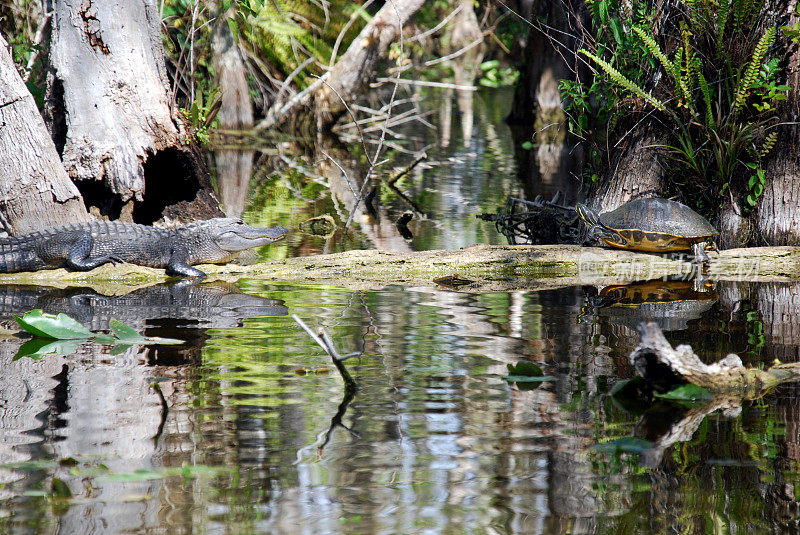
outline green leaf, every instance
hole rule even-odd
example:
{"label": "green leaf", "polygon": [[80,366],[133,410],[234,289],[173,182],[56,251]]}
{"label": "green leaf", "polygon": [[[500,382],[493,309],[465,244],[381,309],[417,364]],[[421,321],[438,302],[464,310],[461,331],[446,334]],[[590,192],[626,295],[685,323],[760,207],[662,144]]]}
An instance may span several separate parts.
{"label": "green leaf", "polygon": [[227,21],[230,30],[233,37],[234,41],[238,43],[239,39],[239,30],[238,26],[233,18],[228,18]]}
{"label": "green leaf", "polygon": [[543,376],[543,372],[539,366],[531,362],[522,360],[515,365],[511,364],[506,364],[510,375],[529,377],[538,377]]}
{"label": "green leaf", "polygon": [[621,45],[624,43],[624,30],[622,24],[618,18],[612,18],[609,22],[614,38],[617,43]]}
{"label": "green leaf", "polygon": [[22,344],[15,355],[12,360],[19,360],[20,358],[27,357],[34,359],[40,359],[46,355],[68,355],[74,353],[79,345],[86,340],[63,340],[55,341],[51,338],[44,338],[36,337]]}
{"label": "green leaf", "polygon": [[607,0],[601,0],[598,5],[599,9],[599,17],[602,22],[607,22],[609,15],[609,5],[611,3]]}
{"label": "green leaf", "polygon": [[133,328],[116,319],[112,319],[109,323],[109,327],[114,336],[121,341],[131,341],[138,342],[143,340],[146,338],[141,335]]}
{"label": "green leaf", "polygon": [[602,451],[615,452],[620,451],[632,453],[641,453],[652,448],[655,444],[652,442],[646,440],[633,437],[626,437],[624,438],[597,444],[592,447],[592,449]]}
{"label": "green leaf", "polygon": [[40,309],[36,309],[24,314],[21,318],[15,315],[13,316],[22,329],[34,335],[47,338],[63,340],[74,339],[87,339],[92,336],[92,332],[72,318],[63,313],[56,315],[46,314]]}
{"label": "green leaf", "polygon": [[533,143],[530,141],[526,141],[522,143],[521,147],[526,150],[529,150],[533,148]]}
{"label": "green leaf", "polygon": [[113,336],[106,334],[96,334],[92,337],[94,342],[102,345],[111,345],[117,343],[117,338]]}
{"label": "green leaf", "polygon": [[68,499],[72,497],[71,491],[68,485],[62,480],[54,477],[51,484],[51,491],[54,498],[61,499]]}
{"label": "green leaf", "polygon": [[677,387],[665,393],[661,394],[657,393],[653,396],[668,400],[683,401],[708,401],[712,399],[712,395],[706,389],[696,385],[690,384],[686,384]]}
{"label": "green leaf", "polygon": [[136,344],[162,344],[166,345],[173,344],[183,344],[184,340],[156,337],[144,337],[131,327],[118,320],[112,319],[109,323],[109,327],[112,332],[119,342],[118,346],[128,346]]}
{"label": "green leaf", "polygon": [[486,61],[480,64],[480,68],[485,71],[486,71],[497,68],[499,65],[499,61],[497,60],[489,60],[491,61]]}

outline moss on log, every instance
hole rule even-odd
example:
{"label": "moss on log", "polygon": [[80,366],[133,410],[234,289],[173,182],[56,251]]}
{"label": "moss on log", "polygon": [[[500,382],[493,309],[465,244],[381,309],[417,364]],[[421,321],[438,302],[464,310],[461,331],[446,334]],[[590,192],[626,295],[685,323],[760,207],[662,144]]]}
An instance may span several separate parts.
{"label": "moss on log", "polygon": [[[394,252],[367,250],[293,258],[245,266],[236,264],[199,266],[209,275],[209,279],[233,282],[242,278],[294,283],[331,285],[355,289],[380,288],[391,284],[436,285],[435,279],[457,274],[474,282],[461,288],[470,291],[505,291],[515,289],[544,289],[576,285],[621,284],[670,276],[689,276],[698,269],[692,264],[651,254],[601,248],[550,245],[544,246],[503,246],[478,245],[452,251]],[[708,277],[721,280],[784,281],[800,279],[800,247],[764,247],[729,250],[711,254]],[[0,274],[0,284],[31,284],[55,286],[97,286],[126,288],[158,283],[167,280],[163,270],[129,265],[106,265],[88,272],[68,272],[62,269],[26,273]]]}

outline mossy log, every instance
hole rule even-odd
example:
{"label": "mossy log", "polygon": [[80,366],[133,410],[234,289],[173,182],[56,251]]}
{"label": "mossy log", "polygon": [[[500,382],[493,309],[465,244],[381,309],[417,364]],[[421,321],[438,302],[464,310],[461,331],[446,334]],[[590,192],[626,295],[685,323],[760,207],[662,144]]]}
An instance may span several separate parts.
{"label": "mossy log", "polygon": [[740,358],[734,354],[730,354],[716,363],[704,364],[688,345],[680,345],[673,348],[655,323],[644,323],[639,327],[641,342],[631,353],[630,360],[639,375],[649,382],[658,383],[673,379],[682,380],[704,388],[713,394],[724,394],[737,393],[745,397],[753,399],[762,395],[768,390],[782,383],[800,379],[800,363],[778,364],[766,370],[744,367]]}
{"label": "mossy log", "polygon": [[[658,255],[610,249],[552,245],[532,246],[477,245],[457,250],[413,252],[357,251],[285,259],[250,265],[229,264],[217,266],[205,265],[198,266],[209,275],[208,281],[219,280],[231,282],[241,279],[337,286],[353,289],[377,289],[392,284],[435,286],[437,279],[456,275],[471,282],[458,288],[468,291],[506,291],[516,289],[546,289],[577,285],[597,285],[620,284],[672,276],[691,276],[698,267],[684,261],[665,258]],[[730,250],[710,254],[711,260],[706,276],[719,280],[788,281],[800,279],[800,247],[766,247]],[[158,283],[167,280],[163,270],[129,265],[107,265],[88,272],[68,272],[62,269],[26,273],[0,274],[0,283],[31,284],[58,286],[78,285],[135,286]]]}

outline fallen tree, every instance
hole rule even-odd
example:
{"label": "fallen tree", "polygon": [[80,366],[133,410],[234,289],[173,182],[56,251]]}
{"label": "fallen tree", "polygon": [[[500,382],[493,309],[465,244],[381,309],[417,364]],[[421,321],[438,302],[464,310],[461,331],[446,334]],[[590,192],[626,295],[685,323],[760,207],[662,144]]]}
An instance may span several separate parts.
{"label": "fallen tree", "polygon": [[[255,279],[335,286],[356,289],[374,289],[393,284],[436,286],[471,291],[507,291],[515,289],[537,290],[579,285],[610,285],[675,276],[690,277],[697,267],[687,262],[639,252],[574,246],[524,246],[476,245],[458,250],[438,250],[418,252],[356,251],[291,258],[250,265],[229,264],[201,266],[209,281],[220,280],[232,282],[242,279]],[[729,250],[711,254],[708,277],[720,280],[793,281],[800,279],[800,247],[770,247]],[[127,265],[106,265],[88,272],[67,272],[63,270],[46,270],[33,273],[0,274],[0,283],[52,285],[111,283],[123,286],[159,283],[167,279],[163,270]]]}

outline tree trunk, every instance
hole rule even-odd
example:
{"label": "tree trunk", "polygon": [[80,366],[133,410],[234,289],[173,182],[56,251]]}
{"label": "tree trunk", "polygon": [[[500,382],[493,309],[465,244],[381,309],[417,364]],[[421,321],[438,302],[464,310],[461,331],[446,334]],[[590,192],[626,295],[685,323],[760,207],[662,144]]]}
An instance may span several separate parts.
{"label": "tree trunk", "polygon": [[250,98],[246,72],[240,51],[227,23],[226,19],[234,16],[235,10],[232,8],[217,21],[212,40],[212,47],[217,80],[221,96],[221,106],[217,116],[221,129],[249,129],[253,124],[253,108]]}
{"label": "tree trunk", "polygon": [[[800,127],[796,124],[800,116],[800,46],[790,42],[784,69],[786,76],[781,82],[792,88],[787,99],[778,109],[782,122],[791,123],[779,130],[777,146],[765,169],[768,180],[757,214],[757,226],[763,241],[769,244],[780,245],[800,245]],[[790,13],[788,25],[794,28],[800,21],[800,15],[797,11],[799,1],[791,0],[786,8],[786,13]]]}
{"label": "tree trunk", "polygon": [[[192,148],[183,126],[171,109],[156,0],[111,0],[100,2],[89,0],[55,0],[50,59],[51,76],[49,81],[47,110],[51,121],[51,131],[68,174],[83,191],[88,202],[97,205],[105,216],[148,223],[166,215],[179,218],[222,214],[215,199],[209,194],[210,184],[202,160]],[[166,207],[179,203],[180,210],[170,212]]]}
{"label": "tree trunk", "polygon": [[655,146],[665,143],[659,129],[650,124],[641,123],[629,136],[628,140],[624,141],[611,165],[605,180],[591,198],[591,205],[602,212],[613,210],[633,198],[643,196],[657,196],[661,190],[663,178],[666,170],[661,160],[662,158]]}
{"label": "tree trunk", "polygon": [[12,234],[22,234],[69,222],[86,221],[90,219],[78,190],[70,180],[60,162],[58,154],[32,96],[23,82],[9,53],[7,43],[0,36],[0,212],[5,230]]}

